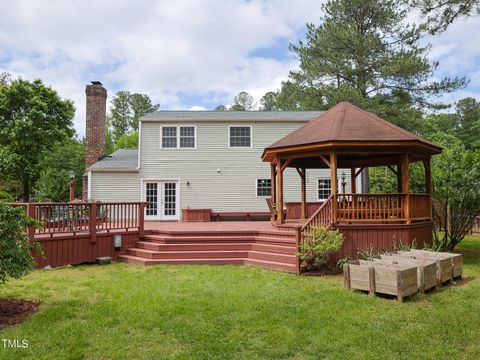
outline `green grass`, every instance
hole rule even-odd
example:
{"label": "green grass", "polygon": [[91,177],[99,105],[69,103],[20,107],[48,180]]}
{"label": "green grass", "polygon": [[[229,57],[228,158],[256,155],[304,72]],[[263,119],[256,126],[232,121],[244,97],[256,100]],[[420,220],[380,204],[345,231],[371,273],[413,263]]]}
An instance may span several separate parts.
{"label": "green grass", "polygon": [[0,359],[239,359],[358,359],[453,359],[480,359],[479,327],[480,323],[480,239],[469,237],[457,250],[465,254],[464,275],[469,281],[425,295],[418,295],[404,303],[347,291],[343,287],[341,275],[319,278],[298,276],[248,267],[174,266],[143,267],[129,264],[72,267],[37,271],[20,280],[10,282],[0,288],[0,296],[31,299],[42,303],[42,309],[23,323],[0,331],[1,339],[29,339],[29,349],[7,349],[0,347]]}

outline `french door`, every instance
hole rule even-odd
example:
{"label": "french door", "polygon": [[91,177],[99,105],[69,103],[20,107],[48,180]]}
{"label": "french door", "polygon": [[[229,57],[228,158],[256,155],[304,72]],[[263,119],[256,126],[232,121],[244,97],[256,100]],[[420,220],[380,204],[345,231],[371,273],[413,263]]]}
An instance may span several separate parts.
{"label": "french door", "polygon": [[178,181],[164,180],[157,181],[144,181],[144,199],[147,203],[145,210],[145,220],[179,220],[179,186]]}

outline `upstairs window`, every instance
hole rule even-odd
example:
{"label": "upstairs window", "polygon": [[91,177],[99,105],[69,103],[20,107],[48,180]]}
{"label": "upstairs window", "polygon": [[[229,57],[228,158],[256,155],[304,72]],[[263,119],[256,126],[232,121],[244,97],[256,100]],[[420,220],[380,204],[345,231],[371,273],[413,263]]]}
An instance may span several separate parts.
{"label": "upstairs window", "polygon": [[181,126],[180,129],[180,148],[195,148],[195,128],[192,126]]}
{"label": "upstairs window", "polygon": [[270,197],[271,195],[271,179],[257,179],[256,182],[256,193],[257,197]]}
{"label": "upstairs window", "polygon": [[177,148],[177,127],[165,126],[166,127],[162,127],[162,148]]}
{"label": "upstairs window", "polygon": [[251,126],[229,126],[229,146],[232,148],[249,148],[252,146],[251,135]]}
{"label": "upstairs window", "polygon": [[323,201],[321,200],[325,200],[330,196],[331,192],[331,180],[328,178],[318,178],[318,200]]}
{"label": "upstairs window", "polygon": [[191,149],[196,147],[196,135],[195,126],[161,126],[161,148],[172,148]]}

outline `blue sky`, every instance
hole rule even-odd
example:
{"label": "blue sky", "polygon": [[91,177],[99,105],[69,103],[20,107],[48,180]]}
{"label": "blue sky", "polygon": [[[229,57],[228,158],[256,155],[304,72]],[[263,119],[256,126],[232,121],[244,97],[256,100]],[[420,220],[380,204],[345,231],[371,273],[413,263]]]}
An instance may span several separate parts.
{"label": "blue sky", "polygon": [[[84,135],[85,113],[84,87],[91,80],[102,80],[109,93],[109,99],[117,91],[123,89],[147,94],[164,109],[211,109],[220,104],[229,104],[239,91],[249,91],[257,100],[267,91],[276,90],[291,70],[298,66],[297,60],[288,49],[288,44],[303,38],[307,22],[319,23],[321,1],[315,0],[228,0],[185,0],[167,1],[145,0],[125,1],[53,0],[47,1],[3,1],[0,5],[0,70],[28,79],[39,78],[56,89],[62,97],[73,99],[77,108],[75,126],[80,137]],[[431,59],[441,61],[436,77],[464,75],[471,79],[469,87],[445,96],[442,100],[452,103],[466,96],[480,97],[480,17],[459,20],[442,35],[425,39],[432,44]]]}

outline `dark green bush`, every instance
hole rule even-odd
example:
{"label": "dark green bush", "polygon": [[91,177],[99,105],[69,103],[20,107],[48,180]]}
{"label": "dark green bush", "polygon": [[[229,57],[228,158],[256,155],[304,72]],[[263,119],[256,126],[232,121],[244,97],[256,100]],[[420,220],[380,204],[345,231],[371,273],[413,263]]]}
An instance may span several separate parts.
{"label": "dark green bush", "polygon": [[34,268],[35,261],[32,255],[32,251],[40,251],[40,247],[38,243],[30,241],[24,230],[26,226],[31,227],[37,227],[38,223],[30,217],[26,216],[24,208],[20,206],[16,207],[0,202],[0,284],[5,283],[10,278],[19,278],[25,275]]}

